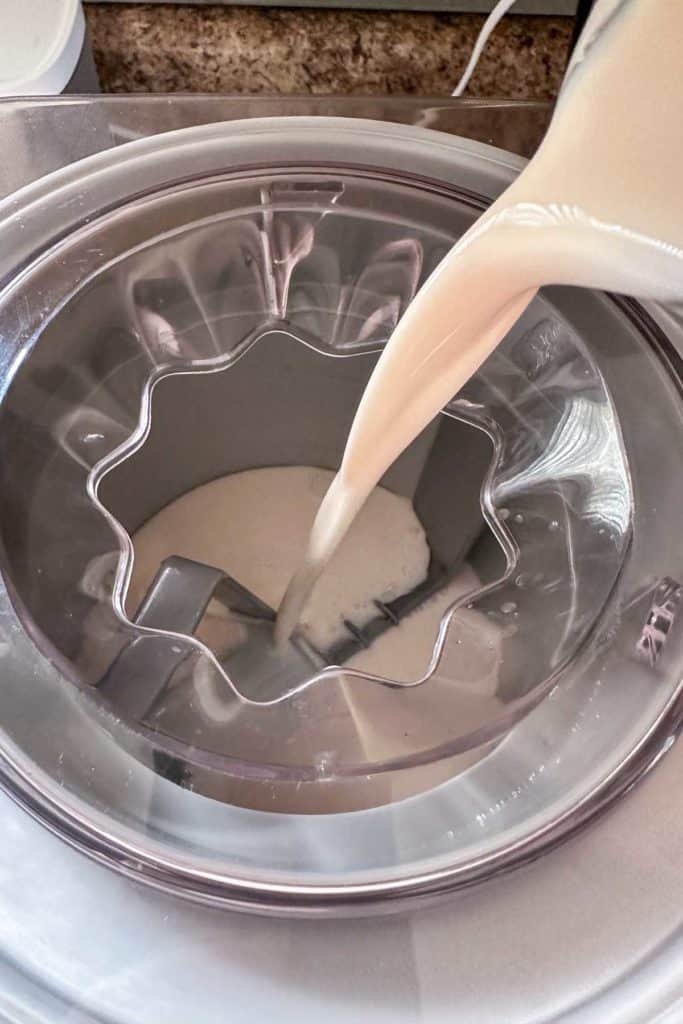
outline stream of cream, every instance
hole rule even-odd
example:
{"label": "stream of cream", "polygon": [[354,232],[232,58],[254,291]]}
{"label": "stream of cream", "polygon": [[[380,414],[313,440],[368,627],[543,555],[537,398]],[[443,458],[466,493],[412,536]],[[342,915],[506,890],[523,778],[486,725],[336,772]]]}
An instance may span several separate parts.
{"label": "stream of cream", "polygon": [[513,325],[540,287],[550,284],[578,285],[671,302],[683,297],[683,200],[679,198],[683,151],[683,75],[680,70],[680,43],[683,38],[683,4],[673,0],[599,0],[589,19],[570,66],[553,120],[541,148],[519,177],[463,237],[415,297],[386,345],[357,410],[340,468],[321,505],[310,534],[307,552],[280,605],[276,635],[285,642],[300,620],[312,590],[361,508],[390,465],[475,373]]}

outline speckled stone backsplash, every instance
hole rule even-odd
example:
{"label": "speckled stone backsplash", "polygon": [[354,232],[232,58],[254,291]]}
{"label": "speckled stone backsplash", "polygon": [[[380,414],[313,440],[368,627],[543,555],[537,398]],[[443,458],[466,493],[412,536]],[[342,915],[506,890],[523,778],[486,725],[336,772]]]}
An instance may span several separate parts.
{"label": "speckled stone backsplash", "polygon": [[[476,15],[214,6],[88,3],[86,14],[102,88],[114,92],[216,92],[238,94],[283,94],[448,95],[466,63],[484,17]],[[571,32],[571,18],[508,16],[491,38],[468,88],[468,95],[522,99],[549,99],[555,96],[563,74]]]}

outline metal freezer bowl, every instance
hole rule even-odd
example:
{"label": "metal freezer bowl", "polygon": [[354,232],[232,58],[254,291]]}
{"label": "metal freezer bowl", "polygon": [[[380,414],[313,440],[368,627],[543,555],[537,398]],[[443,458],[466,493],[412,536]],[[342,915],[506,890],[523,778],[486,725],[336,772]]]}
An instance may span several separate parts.
{"label": "metal freezer bowl", "polygon": [[[226,474],[264,465],[338,466],[348,425],[383,341],[412,294],[467,222],[463,201],[407,184],[342,170],[322,176],[273,168],[268,179],[249,175],[184,189],[117,223],[107,217],[107,238],[123,237],[128,254],[84,285],[60,311],[13,379],[3,424],[4,504],[9,571],[26,614],[60,657],[71,661],[83,682],[107,697],[123,747],[137,741],[170,758],[193,791],[262,809],[344,811],[393,800],[453,775],[452,758],[478,748],[479,757],[546,693],[594,626],[620,574],[631,532],[631,494],[618,423],[600,376],[571,330],[540,301],[483,374],[392,468],[384,485],[412,500],[430,543],[436,580],[451,581],[468,550],[481,582],[480,592],[465,593],[424,668],[424,680],[405,678],[401,692],[353,673],[326,668],[346,661],[332,657],[298,687],[279,680],[264,693],[242,678],[222,678],[219,664],[170,626],[146,637],[119,612],[129,570],[128,537],[156,511],[194,487]],[[114,684],[110,663],[124,655],[131,670],[130,646],[141,663],[124,695],[120,671]],[[492,673],[493,643],[500,663],[486,685],[462,665]],[[209,717],[201,694],[209,690],[221,709]],[[141,244],[150,216],[158,243]],[[178,668],[161,670],[175,652]],[[443,233],[451,209],[452,235]],[[278,270],[270,281],[268,257]]]}

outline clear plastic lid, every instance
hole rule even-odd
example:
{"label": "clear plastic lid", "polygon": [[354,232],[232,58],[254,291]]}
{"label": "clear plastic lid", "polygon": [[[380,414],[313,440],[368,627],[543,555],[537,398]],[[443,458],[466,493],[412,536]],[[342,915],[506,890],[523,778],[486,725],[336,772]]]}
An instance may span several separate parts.
{"label": "clear plastic lid", "polygon": [[[202,485],[257,470],[291,467],[332,472],[338,465],[350,419],[379,351],[417,288],[494,193],[503,172],[496,151],[412,129],[302,119],[218,125],[159,137],[84,162],[6,203],[0,327],[8,341],[0,416],[5,680],[2,695],[3,748],[13,783],[44,818],[79,844],[148,880],[208,899],[258,906],[315,907],[433,891],[481,878],[541,851],[627,786],[667,743],[677,713],[681,652],[676,616],[682,576],[675,527],[683,484],[678,364],[660,329],[633,302],[561,289],[538,298],[488,363],[386,475],[384,492],[409,507],[427,546],[422,575],[408,591],[377,595],[373,615],[346,619],[332,637],[304,631],[284,662],[270,647],[269,602],[249,571],[272,541],[241,517],[230,565],[213,563],[197,529],[185,546],[141,551],[144,530]],[[258,522],[277,522],[293,477],[287,475]],[[380,643],[395,652],[383,661],[375,657]],[[410,629],[424,616],[419,645]]]}

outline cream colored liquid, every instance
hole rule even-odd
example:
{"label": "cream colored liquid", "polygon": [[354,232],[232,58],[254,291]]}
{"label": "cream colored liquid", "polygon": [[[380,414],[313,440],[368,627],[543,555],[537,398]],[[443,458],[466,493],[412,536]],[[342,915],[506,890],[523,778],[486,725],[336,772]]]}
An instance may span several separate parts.
{"label": "cream colored liquid", "polygon": [[[296,466],[254,469],[219,478],[182,495],[147,521],[133,536],[135,558],[126,600],[126,611],[132,619],[162,563],[173,554],[222,568],[272,607],[276,607],[304,553],[312,522],[334,474],[315,467]],[[377,487],[343,540],[298,627],[301,634],[322,653],[349,636],[345,619],[361,628],[378,614],[375,600],[390,602],[415,588],[427,575],[430,553],[424,531],[409,499]],[[450,606],[482,585],[473,570],[465,564],[455,578],[422,606],[353,657],[347,667],[406,683],[420,678],[428,669],[440,622]],[[460,686],[476,685],[478,693],[495,693],[501,641],[501,627],[476,610],[462,608],[459,618],[460,632],[469,635],[466,656],[471,664],[460,664]],[[243,628],[220,602],[212,601],[194,634],[221,658],[244,642]],[[201,704],[213,720],[234,714],[230,692],[216,687],[213,672],[200,661],[196,681]],[[82,665],[98,657],[101,636],[94,623],[90,631],[95,649],[82,653]],[[95,597],[100,577],[110,569],[109,563],[83,587]],[[224,530],[228,518],[232,529]]]}
{"label": "cream colored liquid", "polygon": [[[312,523],[334,474],[318,467],[286,466],[252,469],[216,479],[181,495],[149,519],[133,536],[134,562],[125,602],[126,613],[133,619],[163,561],[174,554],[225,570],[273,609],[280,603],[288,583],[304,555]],[[346,620],[361,629],[379,614],[375,601],[390,602],[413,589],[427,577],[430,553],[425,533],[410,500],[380,487],[375,489],[335,555],[298,627],[302,636],[322,654],[349,637]],[[401,681],[418,680],[427,670],[441,619],[447,608],[481,585],[472,569],[464,565],[456,578],[418,610],[347,662],[349,667]],[[80,586],[95,602],[79,661],[81,669],[94,679],[104,674],[117,648],[108,649],[107,576],[116,569],[116,555],[93,560]],[[460,628],[470,630],[471,677],[480,679],[480,688],[495,689],[500,631],[481,612],[462,610]],[[222,660],[248,639],[243,625],[221,602],[213,600],[194,634]],[[231,691],[216,685],[212,667],[199,660],[194,681],[201,706],[213,721],[228,720],[235,712]],[[467,680],[467,667],[461,666],[461,679]]]}
{"label": "cream colored liquid", "polygon": [[[126,601],[127,613],[133,617],[162,562],[173,554],[223,569],[274,609],[280,604],[288,582],[304,554],[310,529],[321,501],[333,477],[333,472],[311,466],[258,468],[226,476],[191,490],[161,510],[138,530],[133,539],[135,558]],[[346,636],[345,618],[361,627],[377,615],[375,600],[390,602],[413,589],[427,574],[430,552],[423,529],[409,499],[377,487],[356,520],[316,591],[314,606],[302,619],[301,632],[314,647],[324,652]],[[219,654],[241,638],[230,634],[240,630],[223,605],[213,601],[195,635]],[[438,626],[438,618],[429,638],[432,642]],[[422,659],[422,670],[428,664],[429,654]]]}
{"label": "cream colored liquid", "polygon": [[312,530],[306,555],[288,589],[278,617],[277,636],[285,641],[299,621],[314,586],[360,509],[393,461],[457,393],[499,343],[541,286],[549,284],[580,285],[666,301],[680,300],[683,293],[683,200],[679,195],[683,162],[681,44],[683,37],[683,4],[675,0],[601,0],[593,11],[570,68],[553,121],[541,148],[521,175],[454,248],[414,299],[384,350],[358,408],[339,471],[323,501]]}

